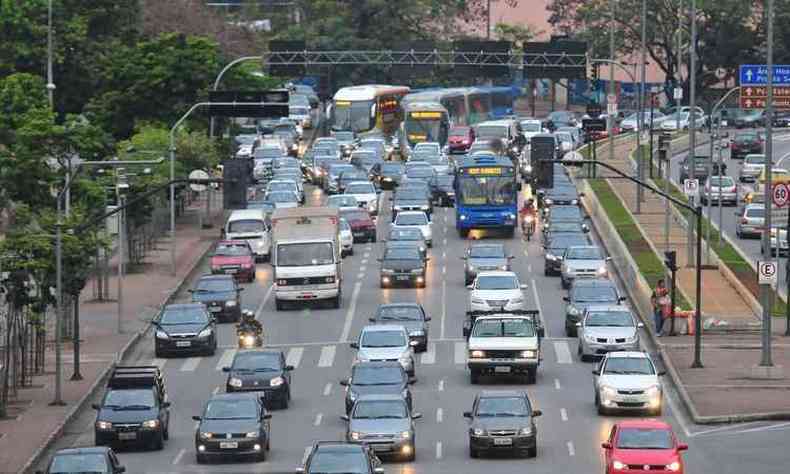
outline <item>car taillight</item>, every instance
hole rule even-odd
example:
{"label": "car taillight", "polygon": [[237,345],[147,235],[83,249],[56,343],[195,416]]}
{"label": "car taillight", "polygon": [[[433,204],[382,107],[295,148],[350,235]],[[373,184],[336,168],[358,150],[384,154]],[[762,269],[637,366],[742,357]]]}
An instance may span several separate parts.
{"label": "car taillight", "polygon": [[748,224],[748,219],[744,218],[741,219],[741,224]]}

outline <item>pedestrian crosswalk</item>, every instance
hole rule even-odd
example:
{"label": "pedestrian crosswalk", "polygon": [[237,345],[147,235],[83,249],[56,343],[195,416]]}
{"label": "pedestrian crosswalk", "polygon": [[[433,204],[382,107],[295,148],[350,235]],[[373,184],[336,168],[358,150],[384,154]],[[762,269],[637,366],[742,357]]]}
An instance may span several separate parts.
{"label": "pedestrian crosswalk", "polygon": [[[295,367],[327,369],[338,365],[346,368],[352,363],[354,353],[350,351],[347,344],[307,344],[303,346],[280,347],[285,356],[286,365]],[[235,348],[218,349],[215,357],[161,358],[154,359],[149,363],[171,371],[190,372],[202,370],[209,366],[218,371],[230,366],[239,350]],[[447,340],[436,342],[429,342],[426,352],[415,354],[415,360],[418,366],[447,365],[465,366],[467,362],[467,347],[465,341]],[[555,364],[571,364],[575,362],[571,354],[571,346],[576,342],[568,339],[559,339],[543,345],[544,359],[548,358]]]}

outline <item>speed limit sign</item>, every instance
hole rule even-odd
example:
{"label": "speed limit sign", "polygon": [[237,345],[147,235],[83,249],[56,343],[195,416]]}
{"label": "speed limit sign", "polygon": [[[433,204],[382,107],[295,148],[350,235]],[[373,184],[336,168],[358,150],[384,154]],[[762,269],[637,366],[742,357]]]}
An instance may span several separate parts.
{"label": "speed limit sign", "polygon": [[773,204],[777,207],[786,207],[790,199],[790,189],[786,183],[776,183],[772,185],[772,198]]}

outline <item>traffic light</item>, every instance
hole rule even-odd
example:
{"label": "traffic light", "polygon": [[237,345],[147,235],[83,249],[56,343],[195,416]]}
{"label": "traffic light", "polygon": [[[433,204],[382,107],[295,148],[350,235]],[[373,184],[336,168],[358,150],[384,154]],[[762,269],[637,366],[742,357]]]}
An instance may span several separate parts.
{"label": "traffic light", "polygon": [[250,184],[250,177],[252,173],[252,159],[244,158],[235,158],[231,159],[223,160],[223,199],[224,209],[246,209],[248,188]]}
{"label": "traffic light", "polygon": [[593,64],[592,69],[592,81],[597,84],[597,83],[599,79],[599,64]]}
{"label": "traffic light", "polygon": [[665,259],[665,264],[669,270],[673,272],[677,270],[676,263],[676,251],[664,251]]}

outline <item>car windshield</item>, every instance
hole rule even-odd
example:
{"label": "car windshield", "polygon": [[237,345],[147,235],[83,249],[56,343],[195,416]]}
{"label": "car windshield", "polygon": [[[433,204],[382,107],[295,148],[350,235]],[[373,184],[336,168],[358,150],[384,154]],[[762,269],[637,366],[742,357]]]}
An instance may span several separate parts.
{"label": "car windshield", "polygon": [[604,257],[601,250],[597,247],[569,247],[566,253],[566,259],[575,260],[602,260]]}
{"label": "car windshield", "polygon": [[360,401],[355,404],[352,418],[357,419],[400,419],[408,417],[408,411],[404,402],[400,400],[378,400],[374,401]]}
{"label": "car windshield", "polygon": [[633,317],[630,312],[622,311],[593,311],[588,313],[585,323],[585,326],[590,327],[634,327],[634,322]]}
{"label": "car windshield", "polygon": [[558,222],[549,226],[550,232],[583,232],[583,229],[579,223],[575,222]]}
{"label": "car windshield", "polygon": [[523,131],[526,132],[541,132],[542,130],[541,124],[537,122],[521,122],[521,126]]}
{"label": "car windshield", "polygon": [[469,132],[469,128],[465,127],[457,127],[450,130],[449,135],[451,137],[465,137],[467,136]]}
{"label": "car windshield", "polygon": [[103,407],[108,408],[122,409],[127,408],[139,408],[143,409],[155,407],[156,403],[154,393],[152,389],[134,389],[112,390],[108,391],[102,404]]}
{"label": "car windshield", "polygon": [[[559,220],[568,220],[572,219],[577,220],[581,219],[582,216],[581,211],[577,206],[556,206],[550,208],[550,212],[549,216],[552,221]],[[555,194],[563,194],[561,191]],[[575,194],[575,190],[571,192]]]}
{"label": "car windshield", "polygon": [[246,398],[233,400],[225,399],[218,399],[209,401],[204,412],[203,419],[212,420],[252,419],[256,419],[258,414],[255,400]]}
{"label": "car windshield", "polygon": [[504,138],[507,136],[508,128],[504,126],[492,126],[481,125],[476,128],[476,138],[480,140],[489,140],[499,138]]}
{"label": "car windshield", "polygon": [[230,292],[236,290],[232,278],[203,278],[198,281],[195,290],[197,292]]}
{"label": "car windshield", "polygon": [[506,417],[524,417],[530,415],[530,409],[525,399],[520,397],[487,397],[480,398],[477,407],[476,416],[481,417],[495,417],[499,416]]}
{"label": "car windshield", "polygon": [[425,214],[419,213],[421,214],[398,214],[396,218],[394,223],[396,226],[407,225],[428,225],[428,220]]}
{"label": "car windshield", "polygon": [[479,338],[488,337],[535,337],[536,334],[532,322],[526,319],[485,319],[476,322],[472,335]]}
{"label": "car windshield", "polygon": [[343,131],[338,131],[334,132],[334,138],[339,141],[344,142],[349,142],[354,140],[354,136],[353,132]]}
{"label": "car windshield", "polygon": [[311,459],[308,472],[312,474],[368,474],[371,472],[366,455],[361,450],[336,452],[318,451]]}
{"label": "car windshield", "polygon": [[296,187],[296,183],[291,181],[287,182],[280,181],[282,182],[271,182],[267,187],[267,192],[284,191],[293,191]]}
{"label": "car windshield", "polygon": [[618,433],[617,446],[618,449],[673,449],[673,438],[671,433],[668,429],[654,428],[621,428]]}
{"label": "car windshield", "polygon": [[577,286],[572,290],[571,299],[576,302],[616,302],[618,297],[615,288],[608,286]]}
{"label": "car windshield", "polygon": [[445,187],[452,187],[452,186],[454,182],[454,176],[448,175],[443,175],[441,176],[436,176],[434,179],[434,183],[436,186]]}
{"label": "car windshield", "polygon": [[334,263],[334,257],[332,243],[296,243],[282,244],[278,245],[276,259],[278,266],[304,266],[327,265]]}
{"label": "car windshield", "polygon": [[329,170],[329,174],[334,176],[338,176],[342,173],[346,171],[352,171],[354,166],[350,165],[332,165]]}
{"label": "car windshield", "polygon": [[744,133],[737,135],[735,139],[737,141],[753,141],[758,140],[759,136],[757,133]]}
{"label": "car windshield", "polygon": [[746,217],[753,218],[764,218],[765,216],[765,209],[761,207],[757,207],[753,208],[750,208],[746,209],[745,213]]}
{"label": "car windshield", "polygon": [[420,200],[425,198],[424,193],[416,189],[402,189],[397,191],[394,197],[394,201],[399,199],[404,200]]}
{"label": "car windshield", "polygon": [[655,372],[652,363],[646,358],[638,357],[609,357],[606,362],[603,372],[603,374],[609,374],[642,375],[653,375]]}
{"label": "car windshield", "polygon": [[498,258],[500,259],[505,258],[504,248],[500,246],[473,246],[470,250],[469,256],[472,258]]}
{"label": "car windshield", "polygon": [[553,238],[550,243],[548,247],[551,253],[555,254],[562,251],[569,246],[573,246],[584,245],[587,243],[585,239],[572,236],[564,237],[566,236],[560,236],[562,237]]}
{"label": "car windshield", "polygon": [[345,182],[358,181],[365,180],[366,176],[357,172],[343,172],[340,176],[340,180]]}
{"label": "car windshield", "polygon": [[[517,187],[513,177],[471,176],[464,175],[459,181],[460,203],[467,206],[494,205],[500,206],[508,204],[515,204],[517,195]],[[504,172],[510,172],[509,169]]]}
{"label": "car windshield", "polygon": [[711,186],[730,187],[735,186],[734,181],[731,177],[722,177],[714,176],[709,178],[709,182]]}
{"label": "car windshield", "polygon": [[423,314],[420,308],[416,306],[384,306],[379,311],[377,319],[382,320],[413,321],[423,321]]}
{"label": "car windshield", "polygon": [[747,155],[744,160],[744,163],[752,165],[765,165],[766,159],[765,155]]}
{"label": "car windshield", "polygon": [[276,203],[281,202],[285,203],[298,202],[298,198],[293,192],[287,191],[280,191],[276,192],[271,192],[267,194],[266,199],[267,201]]}
{"label": "car windshield", "polygon": [[56,454],[47,472],[51,474],[71,474],[78,473],[82,474],[105,473],[109,472],[105,455],[100,453],[88,453],[84,454]]}
{"label": "car windshield", "polygon": [[221,243],[217,245],[214,254],[217,256],[250,256],[251,252],[249,246],[244,244],[223,244]]}
{"label": "car windshield", "polygon": [[422,259],[419,250],[415,247],[388,247],[385,253],[384,259],[387,260],[401,259],[410,260],[415,260]]}
{"label": "car windshield", "polygon": [[403,228],[399,229],[393,229],[390,231],[389,240],[412,241],[419,241],[423,239],[422,233],[419,229],[411,228]]}
{"label": "car windshield", "polygon": [[259,219],[244,219],[240,220],[234,220],[229,222],[228,227],[228,233],[258,233],[263,232],[265,227],[263,221]]}
{"label": "car windshield", "polygon": [[327,201],[327,207],[351,207],[355,208],[359,206],[359,204],[355,197],[349,196],[335,195],[337,196],[330,196]]}
{"label": "car windshield", "polygon": [[365,221],[370,220],[370,215],[366,212],[368,211],[361,210],[357,211],[343,211],[343,217],[349,221],[360,220]]}
{"label": "car windshield", "polygon": [[388,163],[381,166],[381,172],[384,174],[401,174],[403,171],[403,165],[395,163]]}
{"label": "car windshield", "polygon": [[477,277],[477,282],[476,289],[483,290],[510,290],[519,288],[519,284],[516,277],[508,275],[486,275]]}
{"label": "car windshield", "polygon": [[201,324],[207,324],[209,320],[208,316],[202,308],[194,307],[192,308],[180,308],[176,309],[170,308],[165,309],[159,321],[159,325],[164,325]]}
{"label": "car windshield", "polygon": [[379,330],[381,331],[366,331],[363,333],[360,345],[362,347],[380,348],[389,347],[403,347],[407,345],[405,334],[401,331],[397,331],[393,330],[389,331]]}
{"label": "car windshield", "polygon": [[233,361],[232,370],[237,371],[281,371],[280,354],[269,352],[244,352],[238,353]]}
{"label": "car windshield", "polygon": [[424,178],[433,176],[434,172],[433,168],[426,166],[417,166],[408,168],[406,172],[406,176],[410,178]]}
{"label": "car windshield", "polygon": [[369,367],[357,365],[353,368],[352,377],[352,384],[367,386],[401,384],[405,381],[402,369],[398,367]]}
{"label": "car windshield", "polygon": [[345,189],[345,194],[375,194],[375,190],[374,186],[370,183],[356,183],[348,185]]}

